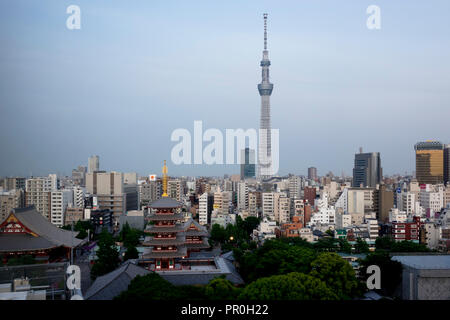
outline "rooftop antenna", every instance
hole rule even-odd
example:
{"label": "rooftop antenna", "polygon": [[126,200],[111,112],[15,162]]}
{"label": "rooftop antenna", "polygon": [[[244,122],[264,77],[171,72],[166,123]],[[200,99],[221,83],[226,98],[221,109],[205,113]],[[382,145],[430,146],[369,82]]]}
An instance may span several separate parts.
{"label": "rooftop antenna", "polygon": [[268,14],[266,13],[263,14],[264,22],[264,50],[267,50],[267,20]]}

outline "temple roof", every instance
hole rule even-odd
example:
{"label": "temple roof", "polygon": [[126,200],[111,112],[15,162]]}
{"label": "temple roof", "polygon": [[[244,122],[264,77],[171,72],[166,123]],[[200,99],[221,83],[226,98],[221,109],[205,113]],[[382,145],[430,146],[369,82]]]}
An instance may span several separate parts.
{"label": "temple roof", "polygon": [[111,300],[122,292],[127,290],[130,283],[137,275],[143,276],[151,272],[134,264],[132,260],[127,260],[124,264],[117,269],[105,275],[98,277],[93,284],[89,288],[84,296],[85,300]]}
{"label": "temple roof", "polygon": [[150,248],[144,253],[142,258],[145,260],[146,259],[159,258],[181,258],[185,256],[187,256],[187,248],[184,246],[178,246],[176,251],[161,251],[155,250],[152,248]]}
{"label": "temple roof", "polygon": [[169,239],[165,238],[147,237],[146,237],[144,241],[143,246],[148,246],[167,245],[180,245],[184,244],[186,239],[185,238],[184,234],[178,234],[176,238]]}
{"label": "temple roof", "polygon": [[61,229],[54,225],[48,220],[32,206],[29,207],[20,209],[14,209],[13,211],[2,223],[10,219],[17,220],[26,228],[32,232],[14,234],[14,233],[0,233],[0,245],[1,251],[20,251],[45,249],[49,249],[61,246],[68,247],[76,247],[84,242],[83,240],[75,238],[78,233]]}
{"label": "temple roof", "polygon": [[[184,228],[186,231],[186,235],[189,236],[208,236],[209,234],[205,226],[200,225],[197,221],[191,218],[189,218],[184,224]],[[195,229],[189,229],[191,225],[195,227]]]}
{"label": "temple roof", "polygon": [[153,214],[147,217],[147,220],[151,221],[155,221],[174,220],[181,220],[183,219],[183,215],[181,213],[179,214]]}
{"label": "temple roof", "polygon": [[178,208],[183,206],[183,204],[169,197],[163,197],[159,199],[154,201],[150,204],[150,208],[156,209],[171,208]]}
{"label": "temple roof", "polygon": [[177,224],[173,225],[175,226],[162,226],[148,225],[144,231],[144,232],[149,233],[167,233],[184,232],[185,228],[184,230],[183,225]]}

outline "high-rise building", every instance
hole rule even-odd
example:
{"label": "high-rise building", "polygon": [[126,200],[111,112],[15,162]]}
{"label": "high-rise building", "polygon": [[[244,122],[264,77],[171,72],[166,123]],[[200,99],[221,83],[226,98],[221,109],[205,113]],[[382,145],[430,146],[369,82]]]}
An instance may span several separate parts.
{"label": "high-rise building", "polygon": [[248,195],[248,208],[249,216],[258,217],[258,202],[257,197],[258,199],[258,194],[255,192],[249,192]]}
{"label": "high-rise building", "polygon": [[65,213],[68,206],[73,204],[73,190],[57,190],[51,192],[51,215],[50,219],[51,223],[57,226],[61,227],[64,225],[65,217]]}
{"label": "high-rise building", "polygon": [[247,178],[251,178],[255,177],[255,168],[256,166],[255,151],[249,148],[245,148],[245,149],[241,151],[241,166],[240,179],[243,180]]}
{"label": "high-rise building", "polygon": [[199,216],[198,214],[199,219],[199,223],[200,225],[204,225],[208,224],[208,193],[206,192],[199,197]]}
{"label": "high-rise building", "polygon": [[248,198],[248,192],[249,192],[247,183],[245,182],[239,182],[237,186],[237,206],[238,210],[244,210],[248,209],[248,203],[249,205]]}
{"label": "high-rise building", "polygon": [[316,180],[318,178],[317,175],[317,168],[313,167],[309,167],[311,168],[308,168],[308,179],[311,180]]}
{"label": "high-rise building", "polygon": [[120,215],[126,212],[126,196],[123,179],[123,174],[118,172],[111,172],[97,171],[92,173],[88,173],[86,176],[86,186],[87,192],[93,196],[94,202],[93,207],[100,210],[108,209],[112,212],[116,223]]}
{"label": "high-rise building", "polygon": [[300,198],[301,189],[302,183],[301,178],[298,176],[292,176],[290,177],[289,178],[289,197],[292,199]]}
{"label": "high-rise building", "polygon": [[444,150],[444,184],[450,184],[450,144],[446,144]]}
{"label": "high-rise building", "polygon": [[443,183],[444,179],[444,148],[442,143],[437,141],[427,141],[425,142],[419,142],[415,145],[416,157],[416,177],[420,185],[421,184],[436,184]]}
{"label": "high-rise building", "polygon": [[269,80],[269,71],[270,61],[268,56],[267,43],[267,13],[263,14],[264,20],[264,44],[263,57],[260,65],[262,69],[262,80],[260,84],[258,84],[258,90],[261,97],[261,109],[260,128],[259,137],[258,160],[258,176],[262,178],[268,178],[273,175],[273,171],[271,147],[271,127],[270,104],[270,97],[273,89],[273,85]]}
{"label": "high-rise building", "polygon": [[385,185],[380,185],[378,189],[375,190],[374,195],[374,210],[376,214],[377,219],[383,222],[387,222],[389,219],[389,213],[390,209],[394,207],[394,193],[392,190],[388,190]]}
{"label": "high-rise building", "polygon": [[34,205],[37,211],[41,213],[45,217],[50,220],[51,214],[51,192],[58,190],[58,180],[56,174],[52,174],[47,177],[37,177],[31,178],[26,180],[26,185],[25,206],[29,206]]}
{"label": "high-rise building", "polygon": [[9,191],[0,191],[0,222],[7,218],[11,211],[16,208],[23,208],[25,204],[24,191],[23,189],[13,189]]}
{"label": "high-rise building", "polygon": [[99,156],[95,155],[94,155],[90,157],[89,156],[88,163],[88,173],[92,173],[98,171],[99,171]]}
{"label": "high-rise building", "polygon": [[84,186],[85,184],[85,180],[87,168],[83,166],[78,166],[78,168],[72,170],[72,179],[74,184],[80,186]]}
{"label": "high-rise building", "polygon": [[8,178],[1,179],[0,182],[0,187],[2,187],[4,191],[21,189],[25,190],[25,180],[27,179],[20,177],[6,177]]}
{"label": "high-rise building", "polygon": [[168,180],[168,193],[169,197],[178,201],[182,201],[182,197],[185,196],[185,181],[179,179]]}
{"label": "high-rise building", "polygon": [[162,181],[163,180],[159,179],[154,181],[149,181],[146,183],[139,184],[138,188],[139,192],[139,197],[141,202],[141,206],[147,206],[151,204],[152,202],[157,200],[161,197],[162,191]]}
{"label": "high-rise building", "polygon": [[377,184],[381,184],[382,176],[382,171],[381,164],[380,153],[376,152],[372,153],[362,153],[362,149],[359,154],[355,154],[354,166],[353,173],[353,187],[368,187],[375,188]]}
{"label": "high-rise building", "polygon": [[314,187],[305,187],[304,190],[304,200],[307,200],[310,205],[314,207],[316,195],[316,188]]}

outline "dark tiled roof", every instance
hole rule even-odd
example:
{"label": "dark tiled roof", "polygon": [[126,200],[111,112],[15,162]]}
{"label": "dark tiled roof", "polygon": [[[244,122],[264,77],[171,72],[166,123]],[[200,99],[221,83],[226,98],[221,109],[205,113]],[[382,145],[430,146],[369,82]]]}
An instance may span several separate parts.
{"label": "dark tiled roof", "polygon": [[159,238],[153,237],[146,237],[144,241],[143,246],[147,246],[164,245],[177,245],[184,244],[185,242],[185,237],[184,235],[179,233],[176,238],[170,239]]}
{"label": "dark tiled roof", "polygon": [[217,265],[220,270],[214,271],[182,271],[178,272],[178,271],[157,272],[160,276],[170,282],[174,285],[204,285],[208,284],[210,280],[220,276],[225,275],[225,278],[234,284],[243,284],[244,282],[240,275],[237,272],[234,266],[228,261],[218,256],[215,260]]}
{"label": "dark tiled roof", "polygon": [[154,209],[173,208],[183,207],[183,204],[171,198],[167,197],[163,197],[159,199],[154,201],[150,204],[150,207]]}
{"label": "dark tiled roof", "polygon": [[183,225],[177,224],[174,226],[162,226],[148,225],[146,229],[144,231],[147,233],[167,233],[180,232],[184,232],[184,228]]}
{"label": "dark tiled roof", "polygon": [[31,235],[27,234],[0,234],[0,252],[30,251],[52,249],[50,248],[55,248],[55,244],[51,242],[43,237],[35,237]]}
{"label": "dark tiled roof", "polygon": [[143,254],[143,259],[164,258],[179,258],[183,257],[187,255],[187,248],[184,246],[178,246],[176,251],[171,251],[162,252],[157,250],[153,250],[153,248],[151,248]]}
{"label": "dark tiled roof", "polygon": [[210,247],[210,246],[207,239],[205,237],[202,242],[203,243],[192,243],[186,242],[186,244],[185,244],[188,249],[205,249]]}
{"label": "dark tiled roof", "polygon": [[90,288],[87,291],[84,297],[87,300],[111,300],[122,292],[128,289],[128,286],[132,279],[139,275],[143,276],[151,272],[150,271],[135,265],[132,261],[128,260],[121,266],[117,269],[103,276],[97,278]]}
{"label": "dark tiled roof", "polygon": [[[36,246],[53,244],[50,247],[57,247],[61,246],[70,247],[76,247],[84,242],[83,240],[75,238],[78,233],[61,229],[54,225],[48,220],[32,206],[21,209],[14,209],[13,215],[26,227],[39,236],[38,238],[44,238],[39,240],[24,237],[17,238],[17,242],[9,243],[13,238],[5,238],[4,242],[8,242],[7,246],[9,247],[11,251],[18,251],[27,249],[28,246]],[[6,237],[5,235],[1,235],[0,238]],[[28,245],[27,240],[31,241]]]}
{"label": "dark tiled roof", "polygon": [[149,216],[148,217],[147,219],[151,221],[170,220],[181,220],[183,219],[183,215],[181,213],[179,214],[153,214]]}

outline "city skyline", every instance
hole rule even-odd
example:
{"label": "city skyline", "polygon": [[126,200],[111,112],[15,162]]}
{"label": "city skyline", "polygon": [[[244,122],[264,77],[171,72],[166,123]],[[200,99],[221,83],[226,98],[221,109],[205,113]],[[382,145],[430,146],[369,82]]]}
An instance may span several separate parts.
{"label": "city skyline", "polygon": [[[280,176],[289,173],[306,175],[308,167],[315,166],[320,176],[329,171],[351,175],[354,155],[360,146],[369,152],[380,152],[385,175],[415,171],[414,143],[431,139],[449,143],[445,120],[450,117],[448,88],[450,65],[446,58],[450,54],[448,19],[444,18],[450,4],[439,0],[433,8],[419,1],[408,7],[379,0],[383,19],[381,31],[368,30],[365,24],[367,3],[338,4],[325,0],[326,6],[308,2],[300,4],[286,1],[284,6],[272,7],[269,2],[252,2],[243,8],[235,4],[178,4],[180,11],[170,11],[172,5],[138,2],[120,12],[105,1],[79,3],[82,11],[81,30],[68,30],[65,26],[67,3],[56,4],[44,1],[24,10],[24,1],[2,2],[0,13],[0,40],[6,44],[0,51],[1,71],[0,101],[2,113],[0,121],[3,131],[0,176],[38,176],[56,172],[67,175],[79,165],[87,165],[87,158],[94,153],[100,155],[101,169],[144,174],[159,172],[161,159],[170,159],[170,133],[177,128],[192,130],[193,120],[202,119],[207,128],[258,128],[260,102],[254,86],[260,79],[259,61],[261,45],[261,16],[264,11],[270,14],[271,55],[274,65],[272,76],[278,87],[271,98],[276,106],[272,115],[272,127],[280,129]],[[213,176],[239,173],[239,166],[175,165],[169,162],[172,175]],[[433,125],[424,124],[424,109]],[[172,117],[179,113],[187,116]]]}

